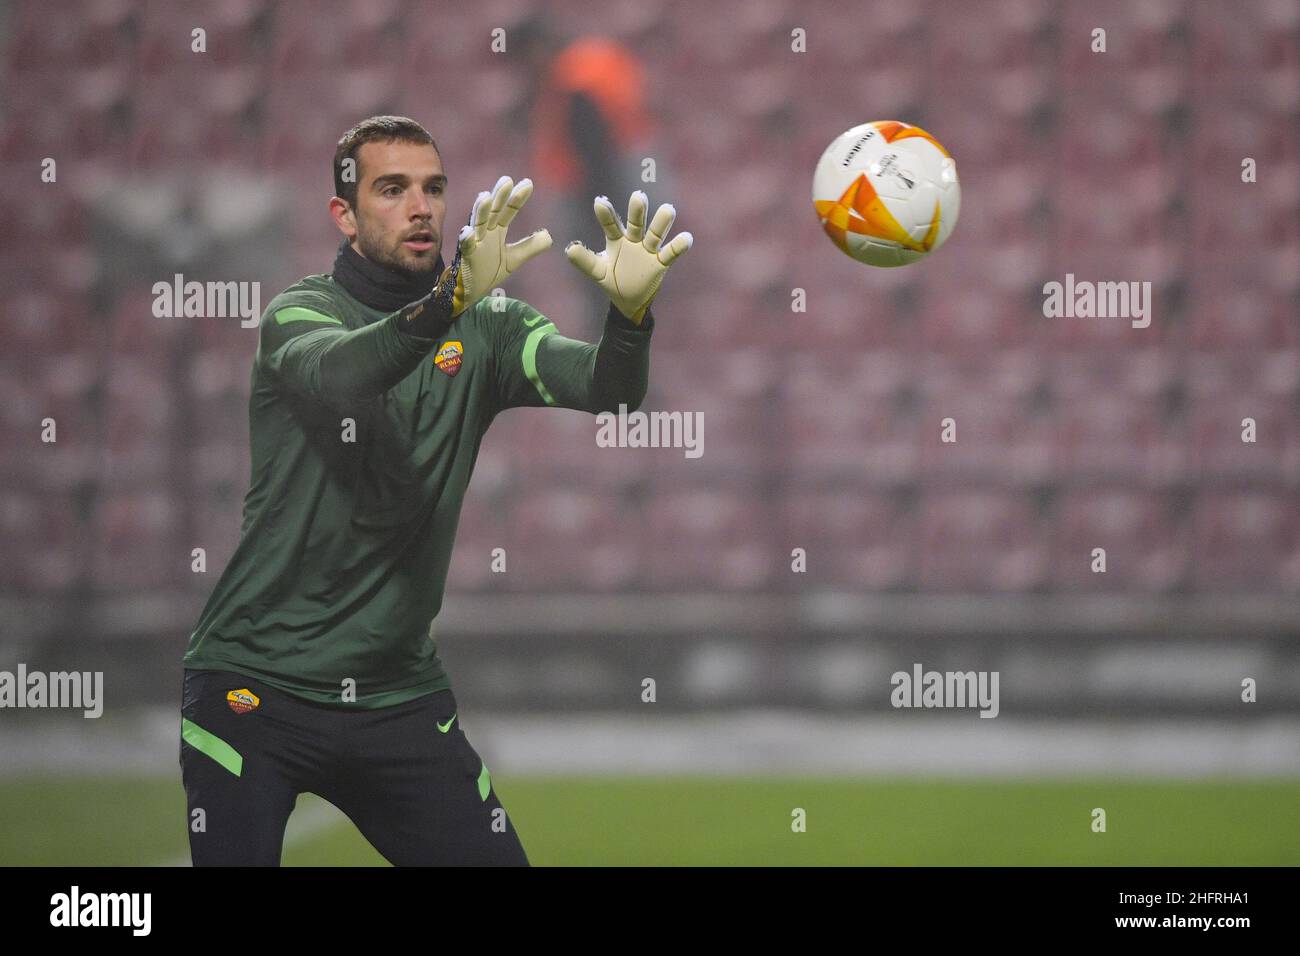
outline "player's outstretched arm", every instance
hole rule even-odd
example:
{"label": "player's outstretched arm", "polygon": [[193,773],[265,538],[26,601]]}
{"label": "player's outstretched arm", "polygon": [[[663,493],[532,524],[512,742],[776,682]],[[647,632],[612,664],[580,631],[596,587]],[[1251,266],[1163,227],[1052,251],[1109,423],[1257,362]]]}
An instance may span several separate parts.
{"label": "player's outstretched arm", "polygon": [[648,196],[638,189],[631,196],[626,227],[621,223],[611,201],[606,196],[596,196],[594,203],[595,214],[606,236],[606,249],[598,255],[576,240],[565,247],[566,255],[571,263],[605,290],[611,301],[626,318],[638,326],[658,291],[669,266],[692,247],[694,237],[688,232],[681,232],[665,245],[664,240],[674,221],[676,212],[671,204],[660,205],[647,229]]}
{"label": "player's outstretched arm", "polygon": [[336,409],[348,408],[388,390],[414,371],[452,323],[451,304],[460,262],[458,255],[431,293],[362,328],[346,330],[327,299],[300,292],[286,299],[278,297],[269,305],[261,323],[257,361],[279,385],[314,402]]}
{"label": "player's outstretched arm", "polygon": [[528,260],[551,247],[552,239],[548,231],[543,228],[512,244],[506,245],[506,230],[533,191],[533,184],[527,177],[516,184],[507,176],[502,176],[490,192],[479,192],[467,223],[458,236],[458,248],[461,264],[452,305],[452,316],[458,315],[488,294]]}

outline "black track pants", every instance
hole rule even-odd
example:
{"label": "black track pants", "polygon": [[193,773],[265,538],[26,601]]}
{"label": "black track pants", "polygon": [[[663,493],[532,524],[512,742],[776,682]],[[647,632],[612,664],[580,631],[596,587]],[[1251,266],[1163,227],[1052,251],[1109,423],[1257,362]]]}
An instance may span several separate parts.
{"label": "black track pants", "polygon": [[180,761],[188,808],[187,821],[194,865],[279,865],[286,823],[300,792],[316,793],[343,811],[377,850],[394,865],[529,865],[519,839],[492,787],[488,771],[461,728],[454,695],[447,689],[396,706],[371,710],[344,710],[307,702],[249,677],[226,671],[186,670],[183,685]]}

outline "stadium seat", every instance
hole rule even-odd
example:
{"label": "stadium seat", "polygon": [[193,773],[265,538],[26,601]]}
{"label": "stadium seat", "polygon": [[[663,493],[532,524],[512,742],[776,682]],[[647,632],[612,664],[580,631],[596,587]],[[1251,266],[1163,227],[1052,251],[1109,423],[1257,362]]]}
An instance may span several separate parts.
{"label": "stadium seat", "polygon": [[25,487],[9,486],[0,488],[0,534],[5,542],[4,555],[0,559],[0,589],[11,595],[57,594],[73,585],[79,578],[92,541],[86,536],[80,520],[77,498],[74,494],[56,493],[48,486],[34,485]]}
{"label": "stadium seat", "polygon": [[1025,591],[1041,586],[1049,575],[1050,562],[1041,520],[1032,505],[1023,497],[992,491],[934,491],[924,493],[918,505],[919,544],[919,587],[930,591]]}
{"label": "stadium seat", "polygon": [[653,590],[707,591],[712,590],[758,590],[771,586],[780,570],[788,566],[785,555],[774,546],[771,514],[762,497],[745,486],[715,485],[705,488],[659,488],[642,521],[640,534],[644,535],[646,567],[639,583]]}
{"label": "stadium seat", "polygon": [[[1225,491],[1205,490],[1197,496],[1195,508],[1195,582],[1198,588],[1210,591],[1235,590],[1259,592],[1275,591],[1284,581],[1283,572],[1292,573],[1300,530],[1298,526],[1295,492],[1269,491]],[[1285,582],[1292,588],[1297,582],[1292,579]]]}
{"label": "stadium seat", "polygon": [[[1091,489],[1067,489],[1058,506],[1052,541],[1053,582],[1064,590],[1088,590],[1112,592],[1146,591],[1155,592],[1168,590],[1185,582],[1192,564],[1191,539],[1186,526],[1177,519],[1170,495],[1119,488]],[[1097,547],[1105,550],[1104,572],[1094,571]]]}
{"label": "stadium seat", "polygon": [[[551,489],[518,495],[512,502],[510,527],[499,546],[506,550],[507,564],[506,579],[510,590],[539,590],[606,591],[628,587],[634,580],[642,580],[639,542],[646,532],[641,511],[612,497],[574,489]],[[491,555],[481,555],[479,560],[488,561]]]}
{"label": "stadium seat", "polygon": [[1161,487],[1186,480],[1189,472],[1191,456],[1185,424],[1177,419],[1169,419],[1157,402],[1138,403],[1130,396],[1100,391],[1072,402],[1063,396],[1056,399],[1058,422],[1055,439],[1056,473],[1081,483],[1100,481],[1132,482],[1148,487]]}
{"label": "stadium seat", "polygon": [[[1288,351],[1262,357],[1256,355],[1208,354],[1193,356],[1187,375],[1190,425],[1196,481],[1210,485],[1237,480],[1247,480],[1283,486],[1300,476],[1300,426],[1296,415],[1300,391],[1300,358]],[[1245,419],[1254,420],[1254,442],[1244,441]]]}
{"label": "stadium seat", "polygon": [[174,428],[178,413],[170,382],[159,370],[120,354],[109,369],[103,407],[100,411],[104,424],[104,457],[102,479],[106,488],[116,490],[164,482],[174,466]]}
{"label": "stadium seat", "polygon": [[96,546],[92,566],[93,582],[96,590],[106,593],[161,591],[183,585],[190,570],[190,547],[180,534],[182,519],[180,502],[164,487],[138,485],[131,489],[104,493],[98,502],[93,519]]}
{"label": "stadium seat", "polygon": [[806,553],[806,572],[792,576],[791,587],[799,591],[836,588],[873,591],[895,588],[911,583],[915,573],[915,515],[897,505],[891,495],[852,486],[846,490],[817,490],[794,484],[785,497],[779,533],[774,543],[783,560],[789,559],[792,548],[803,547]]}

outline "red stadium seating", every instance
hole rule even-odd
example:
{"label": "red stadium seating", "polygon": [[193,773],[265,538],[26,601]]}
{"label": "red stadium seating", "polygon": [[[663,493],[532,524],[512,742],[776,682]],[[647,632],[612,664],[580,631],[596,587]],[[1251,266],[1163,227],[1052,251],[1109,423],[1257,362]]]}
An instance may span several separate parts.
{"label": "red stadium seating", "polygon": [[[815,5],[677,3],[610,7],[610,28],[646,59],[658,136],[648,145],[663,178],[645,186],[653,203],[673,201],[697,245],[661,293],[646,410],[704,415],[704,457],[689,460],[680,448],[597,448],[595,418],[572,410],[512,409],[499,415],[483,443],[451,566],[451,586],[478,590],[787,589],[1149,592],[1300,589],[1300,321],[1300,149],[1297,10],[1293,1],[1046,4],[1030,0],[932,5],[869,0],[840,29]],[[224,172],[269,184],[288,247],[272,268],[296,276],[329,270],[339,235],[325,211],[333,186],[326,164],[342,131],[372,112],[405,112],[430,125],[453,181],[446,231],[453,236],[472,196],[503,172],[538,183],[527,227],[549,226],[560,248],[561,201],[532,163],[525,109],[538,80],[490,48],[494,28],[511,29],[517,10],[488,3],[448,12],[405,0],[295,4],[220,0],[195,13],[172,3],[93,3],[74,16],[22,1],[9,12],[0,154],[16,176],[1,275],[7,349],[0,384],[0,516],[9,546],[0,573],[15,591],[205,589],[235,546],[248,465],[246,405],[256,329],[154,318],[151,285],[184,243],[167,208],[171,180],[213,185]],[[885,117],[912,120],[938,136],[956,157],[964,189],[960,226],[934,259],[902,270],[868,270],[832,248],[811,209],[807,175],[830,140],[848,126]],[[1043,284],[1072,273],[1080,280],[1151,281],[1152,326],[1134,329],[1127,318],[1045,318]],[[509,282],[507,292],[536,303],[568,335],[587,338],[579,280],[557,249]],[[113,190],[159,185],[157,248],[135,249],[111,227]],[[590,28],[586,4],[560,1],[546,11],[561,32]],[[189,549],[208,548],[209,577],[188,573]],[[790,29],[808,20],[807,54],[790,51]],[[789,574],[793,546],[808,548],[807,577]],[[263,200],[250,189],[229,199],[231,216]],[[490,573],[491,548],[507,548],[509,574]],[[1107,547],[1108,573],[1088,570],[1093,546]],[[1107,27],[1107,53],[1091,53],[1090,32]],[[957,443],[939,441],[942,418],[957,420]],[[44,159],[58,160],[58,182],[37,180]],[[40,442],[41,420],[58,422],[58,443]],[[207,53],[190,51],[194,26],[207,30]],[[1257,442],[1241,442],[1242,418],[1257,420]],[[1257,161],[1257,182],[1240,181],[1244,157]],[[791,312],[793,289],[805,293],[807,311]],[[282,277],[264,276],[263,306]]]}

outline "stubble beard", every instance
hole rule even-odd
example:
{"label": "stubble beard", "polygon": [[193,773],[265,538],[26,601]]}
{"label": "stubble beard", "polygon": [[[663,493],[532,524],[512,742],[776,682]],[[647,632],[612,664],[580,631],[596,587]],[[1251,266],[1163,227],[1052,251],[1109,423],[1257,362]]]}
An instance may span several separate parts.
{"label": "stubble beard", "polygon": [[359,223],[357,242],[362,255],[385,268],[412,279],[426,278],[436,270],[439,249],[436,245],[425,253],[419,254],[406,250],[400,238],[395,249],[389,250],[383,245],[383,236],[367,229],[364,224]]}

